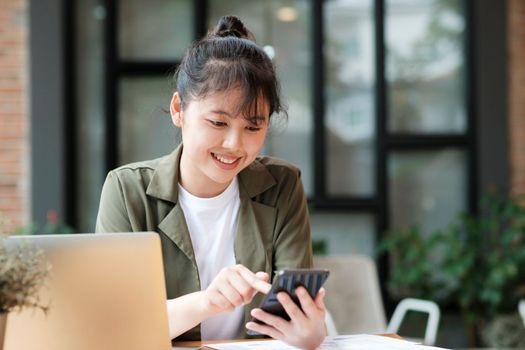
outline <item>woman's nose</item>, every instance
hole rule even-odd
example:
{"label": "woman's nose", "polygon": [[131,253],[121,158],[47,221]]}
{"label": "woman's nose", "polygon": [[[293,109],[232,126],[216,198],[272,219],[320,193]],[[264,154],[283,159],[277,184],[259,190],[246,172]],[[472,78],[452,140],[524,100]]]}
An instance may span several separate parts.
{"label": "woman's nose", "polygon": [[230,130],[229,130],[224,140],[224,147],[235,151],[242,148],[242,132],[232,129]]}

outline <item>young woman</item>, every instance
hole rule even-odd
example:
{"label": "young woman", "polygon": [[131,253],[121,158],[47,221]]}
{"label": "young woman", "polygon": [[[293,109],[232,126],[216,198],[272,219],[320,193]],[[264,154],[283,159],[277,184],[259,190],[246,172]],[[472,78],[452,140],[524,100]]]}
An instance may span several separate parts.
{"label": "young woman", "polygon": [[[286,162],[268,157],[257,157],[264,142],[272,114],[284,112],[279,95],[279,86],[271,60],[253,40],[253,36],[237,17],[222,17],[215,29],[188,49],[176,74],[177,91],[173,95],[170,105],[171,120],[182,132],[182,144],[170,155],[154,160],[126,165],[110,172],[103,187],[96,227],[97,232],[157,231],[161,240],[168,300],[167,305],[171,336],[180,340],[199,339],[229,339],[245,336],[245,327],[302,348],[316,348],[326,336],[324,323],[325,309],[323,302],[324,290],[313,300],[302,286],[297,291],[302,311],[285,292],[277,296],[291,318],[290,322],[256,308],[270,288],[269,279],[277,269],[311,267],[312,257],[309,222],[306,201],[298,169]],[[263,321],[266,325],[250,322],[253,316]]]}

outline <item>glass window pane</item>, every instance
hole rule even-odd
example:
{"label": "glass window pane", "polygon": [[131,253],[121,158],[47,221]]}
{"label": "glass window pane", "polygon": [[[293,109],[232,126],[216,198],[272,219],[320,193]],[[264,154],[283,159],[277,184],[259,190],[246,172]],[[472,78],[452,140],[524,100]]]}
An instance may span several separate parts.
{"label": "glass window pane", "polygon": [[463,0],[386,0],[386,64],[389,112],[388,121],[388,129],[392,132],[423,133],[464,133],[467,126],[466,110],[464,46],[465,40],[465,13]]}
{"label": "glass window pane", "polygon": [[77,3],[76,10],[76,42],[81,44],[76,45],[76,78],[77,84],[76,88],[77,100],[76,108],[78,120],[77,124],[78,150],[76,161],[78,169],[77,198],[77,212],[78,222],[75,228],[79,232],[93,232],[94,230],[100,195],[100,190],[104,180],[105,157],[104,140],[105,125],[103,103],[104,80],[103,21],[105,12],[101,0],[84,0]]}
{"label": "glass window pane", "polygon": [[118,33],[119,57],[126,59],[139,60],[143,59],[158,60],[175,60],[181,58],[185,50],[193,40],[193,6],[192,1],[186,0],[151,0],[147,1],[137,0],[118,1]]}
{"label": "glass window pane", "polygon": [[327,143],[327,170],[326,187],[330,196],[354,195],[359,196],[371,196],[375,193],[374,175],[375,102],[374,98],[375,66],[373,0],[332,0],[325,2],[325,15],[326,35],[325,39],[326,81],[325,95],[326,99],[325,127]]}
{"label": "glass window pane", "polygon": [[314,243],[323,242],[328,255],[337,255],[360,254],[375,256],[374,220],[372,215],[362,214],[358,215],[345,213],[323,213],[313,212],[311,215],[312,239]]}
{"label": "glass window pane", "polygon": [[172,123],[169,112],[169,104],[171,96],[171,89],[167,78],[127,78],[120,81],[119,111],[119,164],[156,158],[169,153],[180,143],[180,132]]}
{"label": "glass window pane", "polygon": [[307,195],[313,194],[312,137],[311,83],[310,6],[309,1],[277,0],[256,2],[239,0],[210,1],[210,19],[209,26],[214,27],[221,15],[227,14],[237,15],[255,35],[258,44],[274,52],[274,59],[277,69],[277,73],[281,83],[284,102],[288,107],[289,121],[285,124],[281,116],[273,116],[273,126],[268,134],[263,153],[279,157],[291,161],[301,169],[303,181]]}
{"label": "glass window pane", "polygon": [[417,225],[424,232],[440,229],[451,222],[459,212],[466,210],[467,197],[466,193],[467,183],[466,154],[462,151],[451,149],[436,151],[396,152],[389,157],[388,168],[389,200],[389,211],[391,227],[396,228],[405,228]]}

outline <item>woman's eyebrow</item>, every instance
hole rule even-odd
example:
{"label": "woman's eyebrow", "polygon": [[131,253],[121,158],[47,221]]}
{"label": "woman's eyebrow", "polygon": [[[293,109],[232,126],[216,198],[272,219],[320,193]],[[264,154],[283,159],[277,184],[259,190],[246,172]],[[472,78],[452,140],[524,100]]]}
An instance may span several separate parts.
{"label": "woman's eyebrow", "polygon": [[[266,122],[267,118],[265,116],[255,115],[256,116],[251,116],[247,118],[246,119],[250,121],[253,124],[259,125],[259,123]],[[209,112],[213,113],[211,114],[224,115],[230,118],[234,118],[231,113],[228,112],[223,110],[213,110]]]}
{"label": "woman's eyebrow", "polygon": [[231,118],[232,118],[232,116],[229,112],[222,110],[212,110],[211,113],[221,115],[225,115]]}

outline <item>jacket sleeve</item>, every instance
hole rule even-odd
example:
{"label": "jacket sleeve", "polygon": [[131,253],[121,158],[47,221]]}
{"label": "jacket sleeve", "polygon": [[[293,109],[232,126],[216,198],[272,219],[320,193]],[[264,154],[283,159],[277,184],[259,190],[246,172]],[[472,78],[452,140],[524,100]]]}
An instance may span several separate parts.
{"label": "jacket sleeve", "polygon": [[128,232],[132,231],[132,228],[127,210],[123,192],[122,186],[118,177],[114,172],[109,172],[102,189],[100,203],[97,218],[95,232]]}
{"label": "jacket sleeve", "polygon": [[295,169],[292,176],[288,177],[285,183],[277,204],[278,212],[274,242],[274,268],[277,270],[285,268],[308,268],[313,266],[313,262],[310,224],[306,196],[304,192],[299,170]]}

